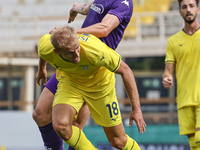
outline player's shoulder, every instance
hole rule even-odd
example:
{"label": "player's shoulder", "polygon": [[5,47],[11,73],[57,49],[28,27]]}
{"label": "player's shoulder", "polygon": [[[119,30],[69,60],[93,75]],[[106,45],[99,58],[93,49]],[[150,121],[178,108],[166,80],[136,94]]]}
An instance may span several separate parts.
{"label": "player's shoulder", "polygon": [[170,36],[168,40],[174,40],[182,38],[184,34],[184,32],[185,31],[181,30],[180,31],[176,33],[171,36]]}
{"label": "player's shoulder", "polygon": [[85,43],[91,44],[95,44],[94,41],[97,42],[99,42],[101,40],[95,36],[91,34],[87,34],[83,33],[84,34],[78,34],[78,39],[80,43],[84,43],[87,44]]}
{"label": "player's shoulder", "polygon": [[52,35],[48,34],[46,34],[42,36],[39,41],[39,45],[41,45],[45,44],[45,43],[50,41],[50,36]]}

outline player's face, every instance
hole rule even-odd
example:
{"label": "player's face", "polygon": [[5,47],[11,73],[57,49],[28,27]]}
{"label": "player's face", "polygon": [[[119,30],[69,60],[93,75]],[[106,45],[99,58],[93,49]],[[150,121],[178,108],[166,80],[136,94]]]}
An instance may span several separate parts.
{"label": "player's face", "polygon": [[199,8],[198,8],[195,0],[184,0],[181,2],[180,13],[181,15],[185,21],[186,22],[190,24],[193,23],[196,18],[198,13],[199,13]]}
{"label": "player's face", "polygon": [[75,39],[75,41],[73,45],[72,44],[70,49],[61,50],[63,51],[59,52],[60,57],[65,60],[67,61],[75,64],[79,62],[80,60],[80,47],[78,39]]}

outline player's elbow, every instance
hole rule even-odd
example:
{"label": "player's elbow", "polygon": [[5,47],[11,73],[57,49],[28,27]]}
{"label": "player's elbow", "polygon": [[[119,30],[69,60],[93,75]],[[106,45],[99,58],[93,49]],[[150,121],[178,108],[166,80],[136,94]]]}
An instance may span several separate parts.
{"label": "player's elbow", "polygon": [[110,30],[106,28],[102,30],[101,31],[101,36],[103,37],[107,37],[109,35],[110,31]]}

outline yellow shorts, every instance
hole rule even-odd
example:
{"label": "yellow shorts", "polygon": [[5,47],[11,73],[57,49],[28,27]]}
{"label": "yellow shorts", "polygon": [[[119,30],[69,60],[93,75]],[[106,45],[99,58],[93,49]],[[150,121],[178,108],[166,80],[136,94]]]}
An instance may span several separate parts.
{"label": "yellow shorts", "polygon": [[195,133],[195,129],[200,127],[200,106],[185,106],[187,107],[180,108],[178,111],[178,115],[179,129],[180,135],[185,135]]}
{"label": "yellow shorts", "polygon": [[[91,115],[95,122],[96,123],[104,127],[112,127],[120,124],[122,121],[121,115],[117,98],[116,96],[115,87],[111,88],[107,95],[99,97],[99,98],[95,98],[95,93],[97,97],[102,93],[106,93],[102,91],[96,92],[87,92],[77,88],[71,85],[64,81],[60,80],[58,84],[57,91],[55,95],[53,106],[57,105],[58,104],[68,104],[75,108],[77,112],[77,114],[85,101],[90,110]],[[77,116],[76,114],[75,119]]]}

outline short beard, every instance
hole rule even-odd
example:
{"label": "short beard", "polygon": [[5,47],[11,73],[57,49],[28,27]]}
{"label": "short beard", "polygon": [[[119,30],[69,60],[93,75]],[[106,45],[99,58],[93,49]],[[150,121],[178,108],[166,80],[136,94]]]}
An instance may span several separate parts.
{"label": "short beard", "polygon": [[192,24],[195,20],[195,18],[191,20],[186,20],[184,17],[184,19],[187,23]]}
{"label": "short beard", "polygon": [[196,16],[197,17],[196,14],[192,20],[187,20],[186,17],[184,18],[185,22],[190,23],[188,24],[192,24],[195,20]]}

